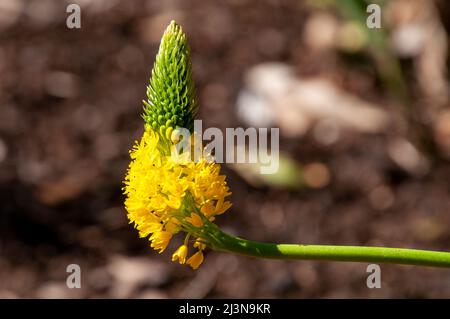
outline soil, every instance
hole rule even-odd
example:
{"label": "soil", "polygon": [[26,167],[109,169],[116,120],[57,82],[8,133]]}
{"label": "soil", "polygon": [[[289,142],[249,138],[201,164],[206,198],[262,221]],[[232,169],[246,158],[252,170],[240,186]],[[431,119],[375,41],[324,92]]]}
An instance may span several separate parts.
{"label": "soil", "polygon": [[[450,250],[450,168],[448,160],[441,151],[421,147],[417,139],[419,128],[408,124],[394,97],[386,90],[367,54],[342,54],[334,50],[317,53],[306,44],[303,37],[305,21],[319,9],[298,1],[82,1],[82,29],[67,29],[65,1],[18,1],[11,13],[0,15],[0,203],[0,296],[15,298],[93,298],[97,297],[128,298],[317,298],[413,298],[450,297],[450,272],[445,269],[382,264],[382,289],[370,289],[366,286],[367,264],[326,262],[264,260],[208,251],[204,263],[198,271],[170,262],[175,243],[162,255],[155,253],[128,223],[123,205],[123,180],[129,160],[128,150],[143,132],[142,102],[162,32],[170,20],[176,19],[188,35],[200,108],[199,116],[204,122],[204,127],[213,126],[221,128],[247,125],[236,114],[236,102],[248,68],[264,62],[278,61],[292,66],[298,76],[326,78],[347,92],[383,107],[394,119],[394,129],[371,135],[346,131],[332,146],[318,143],[311,132],[299,137],[282,137],[279,147],[300,165],[323,163],[330,173],[330,181],[321,188],[305,187],[297,189],[267,185],[253,185],[226,164],[223,168],[232,191],[233,208],[216,221],[226,231],[245,238],[274,242],[368,245]],[[429,166],[425,174],[406,170],[389,157],[388,144],[395,138],[408,139],[422,150]],[[402,63],[415,110],[432,108],[420,91],[412,61],[405,58]],[[66,289],[66,266],[78,263],[82,271],[82,289]],[[434,129],[424,112],[417,111],[422,128]],[[450,5],[438,1],[439,14],[445,15]],[[432,136],[428,145],[438,142]]]}

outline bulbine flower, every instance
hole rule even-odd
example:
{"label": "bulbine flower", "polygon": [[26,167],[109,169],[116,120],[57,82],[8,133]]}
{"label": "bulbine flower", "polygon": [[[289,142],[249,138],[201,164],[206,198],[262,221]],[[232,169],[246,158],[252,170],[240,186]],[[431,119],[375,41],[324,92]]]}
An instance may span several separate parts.
{"label": "bulbine flower", "polygon": [[[450,253],[432,251],[381,247],[281,244],[256,242],[232,236],[223,232],[214,222],[217,217],[228,210],[232,204],[225,199],[231,194],[227,185],[225,176],[220,174],[220,165],[214,162],[209,154],[202,152],[201,156],[196,156],[198,148],[204,149],[194,134],[187,138],[185,133],[180,141],[180,132],[187,130],[192,134],[197,108],[192,78],[190,56],[185,34],[173,20],[164,33],[156,59],[147,91],[148,100],[144,102],[144,132],[140,141],[136,143],[130,152],[131,160],[125,179],[124,192],[126,196],[125,205],[130,223],[134,224],[141,237],[150,238],[150,246],[161,253],[166,250],[173,237],[181,233],[184,238],[183,244],[172,254],[172,261],[177,261],[181,264],[188,264],[195,270],[201,265],[204,259],[203,251],[208,247],[217,250],[264,258],[325,260],[363,262],[379,262],[446,267],[450,267]],[[195,253],[188,257],[190,244],[195,249]],[[175,146],[181,142],[187,146],[180,149]]]}
{"label": "bulbine flower", "polygon": [[197,251],[187,262],[195,270],[203,261],[203,250],[212,240],[215,227],[212,223],[217,215],[224,213],[232,204],[224,199],[231,194],[224,176],[220,174],[220,165],[215,163],[205,156],[192,161],[189,150],[181,154],[177,153],[175,146],[176,139],[172,138],[178,128],[186,128],[192,131],[193,123],[197,109],[193,88],[189,50],[184,33],[175,22],[171,22],[163,36],[147,92],[148,101],[144,101],[144,110],[145,130],[140,141],[136,143],[130,154],[132,160],[129,166],[125,181],[124,191],[126,196],[125,204],[129,220],[139,232],[141,237],[149,237],[152,248],[162,253],[167,247],[172,238],[179,233],[185,234],[184,243],[173,255],[172,260],[182,264],[186,263],[188,245],[190,238]]}

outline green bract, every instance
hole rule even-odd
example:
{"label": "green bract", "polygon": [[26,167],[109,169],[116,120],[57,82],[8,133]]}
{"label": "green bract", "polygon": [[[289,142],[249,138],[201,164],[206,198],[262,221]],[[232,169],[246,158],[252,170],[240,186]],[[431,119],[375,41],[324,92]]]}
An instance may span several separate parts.
{"label": "green bract", "polygon": [[170,134],[174,128],[186,128],[192,131],[193,127],[193,122],[197,112],[197,102],[195,97],[194,86],[192,78],[192,69],[190,57],[190,51],[187,43],[186,36],[179,25],[172,21],[165,31],[156,58],[152,72],[150,82],[147,88],[147,94],[148,100],[144,102],[144,112],[143,117],[147,125],[150,125],[153,130],[160,133],[162,137],[170,138]]}

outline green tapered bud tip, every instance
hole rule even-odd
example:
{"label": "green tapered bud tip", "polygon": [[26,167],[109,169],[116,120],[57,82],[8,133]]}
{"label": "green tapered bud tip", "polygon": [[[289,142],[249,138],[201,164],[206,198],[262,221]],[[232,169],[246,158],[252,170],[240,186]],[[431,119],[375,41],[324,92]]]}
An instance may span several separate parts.
{"label": "green tapered bud tip", "polygon": [[174,34],[179,34],[184,36],[181,26],[178,25],[175,21],[176,20],[171,20],[171,21],[164,32],[162,39],[162,41],[167,37]]}
{"label": "green tapered bud tip", "polygon": [[[192,76],[192,70],[189,47],[184,33],[182,29],[175,21],[171,22],[164,32],[152,71],[150,82],[147,88],[147,101],[144,101],[144,112],[143,116],[146,124],[151,126],[155,131],[160,132],[170,127],[173,129],[180,127],[186,128],[192,131],[193,127],[193,122],[197,112],[197,104]],[[167,135],[162,132],[162,136]]]}

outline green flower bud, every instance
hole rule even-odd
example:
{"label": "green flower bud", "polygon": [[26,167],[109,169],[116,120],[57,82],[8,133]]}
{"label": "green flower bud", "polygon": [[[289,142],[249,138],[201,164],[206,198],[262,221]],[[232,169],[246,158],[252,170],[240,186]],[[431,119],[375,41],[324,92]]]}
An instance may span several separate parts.
{"label": "green flower bud", "polygon": [[172,21],[164,32],[152,72],[149,84],[147,88],[148,101],[143,101],[144,105],[144,112],[143,117],[146,123],[155,131],[161,133],[161,136],[166,137],[165,130],[170,127],[173,129],[181,127],[193,130],[193,124],[197,111],[197,104],[192,77],[192,69],[189,48],[187,43],[186,36],[179,25]]}

